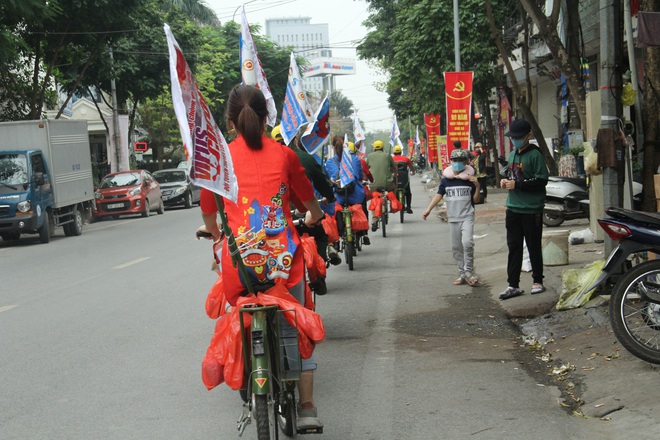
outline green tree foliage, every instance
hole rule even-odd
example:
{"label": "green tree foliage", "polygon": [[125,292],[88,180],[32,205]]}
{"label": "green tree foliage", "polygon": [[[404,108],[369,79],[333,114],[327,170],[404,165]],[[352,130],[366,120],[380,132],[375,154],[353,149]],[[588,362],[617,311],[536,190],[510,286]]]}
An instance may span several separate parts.
{"label": "green tree foliage", "polygon": [[[421,113],[444,113],[445,105],[443,72],[454,71],[453,5],[451,1],[423,0],[370,0],[370,14],[364,24],[371,29],[358,48],[358,56],[374,62],[390,75],[385,87],[390,105],[401,119],[411,115],[414,123],[421,123]],[[497,50],[488,37],[488,20],[481,0],[461,0],[459,9],[461,49],[461,71],[474,71],[474,99],[482,102],[500,81],[496,68]],[[503,2],[492,2],[499,5],[500,17]]]}

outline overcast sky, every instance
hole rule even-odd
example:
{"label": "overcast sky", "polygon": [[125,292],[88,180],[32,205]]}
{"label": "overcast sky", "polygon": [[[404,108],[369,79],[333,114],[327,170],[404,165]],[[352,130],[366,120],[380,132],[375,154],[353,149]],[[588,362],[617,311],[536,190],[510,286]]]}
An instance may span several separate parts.
{"label": "overcast sky", "polygon": [[[270,18],[311,17],[311,24],[329,23],[330,46],[335,57],[356,58],[355,44],[366,35],[367,29],[361,24],[367,18],[367,2],[362,0],[256,0],[244,2],[233,0],[205,0],[206,4],[214,10],[222,23],[233,19],[240,23],[240,9],[234,14],[241,5],[245,4],[246,15],[250,24],[260,24],[261,32],[265,34],[265,20]],[[384,80],[384,76],[370,68],[365,61],[357,60],[356,75],[336,76],[336,87],[353,102],[361,120],[365,122],[364,130],[369,131],[380,129],[389,130],[392,113],[388,106],[386,93],[377,91],[373,83]],[[282,110],[278,108],[278,116]]]}

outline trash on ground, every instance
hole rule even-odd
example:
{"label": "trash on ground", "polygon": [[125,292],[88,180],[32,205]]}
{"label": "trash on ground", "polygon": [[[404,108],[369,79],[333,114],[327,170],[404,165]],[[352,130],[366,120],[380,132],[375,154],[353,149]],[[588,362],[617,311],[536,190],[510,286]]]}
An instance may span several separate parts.
{"label": "trash on ground", "polygon": [[596,261],[581,268],[565,270],[562,273],[562,291],[556,306],[556,310],[567,310],[580,307],[587,303],[590,299],[595,289],[587,291],[586,289],[597,279],[605,263],[602,259]]}
{"label": "trash on ground", "polygon": [[588,228],[582,230],[571,232],[569,236],[569,242],[571,245],[575,245],[589,243],[593,243],[595,239],[595,234]]}

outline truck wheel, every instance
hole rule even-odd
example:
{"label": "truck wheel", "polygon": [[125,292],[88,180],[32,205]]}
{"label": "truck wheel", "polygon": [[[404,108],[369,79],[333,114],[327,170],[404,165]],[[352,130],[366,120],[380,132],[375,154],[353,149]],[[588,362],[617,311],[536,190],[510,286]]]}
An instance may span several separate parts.
{"label": "truck wheel", "polygon": [[83,226],[83,217],[80,209],[76,207],[73,213],[73,222],[65,224],[63,228],[66,236],[79,236],[82,234]]}
{"label": "truck wheel", "polygon": [[141,213],[142,217],[149,217],[150,215],[150,205],[148,200],[145,200],[145,210]]}
{"label": "truck wheel", "polygon": [[51,215],[47,212],[45,213],[46,217],[43,222],[43,224],[38,230],[40,242],[46,244],[44,243],[49,243],[50,239],[50,229],[51,231],[50,224],[51,220],[50,219]]}

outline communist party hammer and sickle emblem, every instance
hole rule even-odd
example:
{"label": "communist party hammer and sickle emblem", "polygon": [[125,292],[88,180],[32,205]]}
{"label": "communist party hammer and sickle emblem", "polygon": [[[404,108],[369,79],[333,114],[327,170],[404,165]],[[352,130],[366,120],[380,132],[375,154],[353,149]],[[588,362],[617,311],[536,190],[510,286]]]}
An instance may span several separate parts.
{"label": "communist party hammer and sickle emblem", "polygon": [[455,85],[453,89],[454,92],[464,92],[465,90],[465,85],[463,81],[458,81]]}

